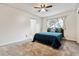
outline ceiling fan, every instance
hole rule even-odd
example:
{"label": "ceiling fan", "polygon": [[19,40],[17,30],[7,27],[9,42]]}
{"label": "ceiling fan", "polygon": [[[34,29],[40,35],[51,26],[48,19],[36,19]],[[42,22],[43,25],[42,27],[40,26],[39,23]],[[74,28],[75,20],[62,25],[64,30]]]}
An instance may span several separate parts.
{"label": "ceiling fan", "polygon": [[47,8],[52,8],[54,6],[45,4],[41,4],[38,6],[33,7],[36,9],[39,9],[38,12],[45,12],[46,11],[47,12],[48,11]]}

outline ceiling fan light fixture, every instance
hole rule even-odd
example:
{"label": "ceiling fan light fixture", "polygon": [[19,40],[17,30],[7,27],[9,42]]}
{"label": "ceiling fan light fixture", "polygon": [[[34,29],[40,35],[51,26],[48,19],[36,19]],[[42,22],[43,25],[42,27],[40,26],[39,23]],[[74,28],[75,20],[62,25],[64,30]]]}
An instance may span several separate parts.
{"label": "ceiling fan light fixture", "polygon": [[45,12],[46,11],[43,7],[40,12]]}

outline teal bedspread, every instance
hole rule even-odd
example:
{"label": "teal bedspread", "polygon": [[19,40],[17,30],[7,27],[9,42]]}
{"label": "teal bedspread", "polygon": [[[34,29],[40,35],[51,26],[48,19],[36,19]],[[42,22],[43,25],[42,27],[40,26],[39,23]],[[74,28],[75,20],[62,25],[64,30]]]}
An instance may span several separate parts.
{"label": "teal bedspread", "polygon": [[62,33],[57,33],[59,32],[55,33],[57,32],[41,32],[38,34],[47,35],[58,37],[56,38],[59,40],[63,39],[62,38]]}
{"label": "teal bedspread", "polygon": [[59,48],[61,45],[60,40],[61,42],[62,37],[62,33],[49,32],[39,32],[41,33],[36,33],[34,37],[33,41],[37,41],[45,44],[50,45],[54,48]]}

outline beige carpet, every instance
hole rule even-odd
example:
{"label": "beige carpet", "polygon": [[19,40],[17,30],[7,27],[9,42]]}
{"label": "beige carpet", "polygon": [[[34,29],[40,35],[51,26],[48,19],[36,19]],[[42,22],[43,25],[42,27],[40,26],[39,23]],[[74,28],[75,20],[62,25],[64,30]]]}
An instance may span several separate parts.
{"label": "beige carpet", "polygon": [[52,47],[36,42],[32,42],[26,43],[28,42],[20,43],[22,42],[11,44],[12,45],[1,46],[0,49],[0,55],[5,56],[67,56],[71,55],[69,56],[75,55],[73,56],[78,55],[79,55],[79,44],[75,43],[76,42],[66,41],[62,41],[62,47],[58,50],[52,48]]}

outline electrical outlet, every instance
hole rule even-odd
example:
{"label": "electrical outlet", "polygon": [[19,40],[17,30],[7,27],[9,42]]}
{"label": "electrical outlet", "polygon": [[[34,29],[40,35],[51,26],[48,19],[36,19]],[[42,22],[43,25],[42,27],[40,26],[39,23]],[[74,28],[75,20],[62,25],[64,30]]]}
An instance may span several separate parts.
{"label": "electrical outlet", "polygon": [[27,35],[26,36],[27,38]]}
{"label": "electrical outlet", "polygon": [[78,13],[79,15],[79,10]]}

